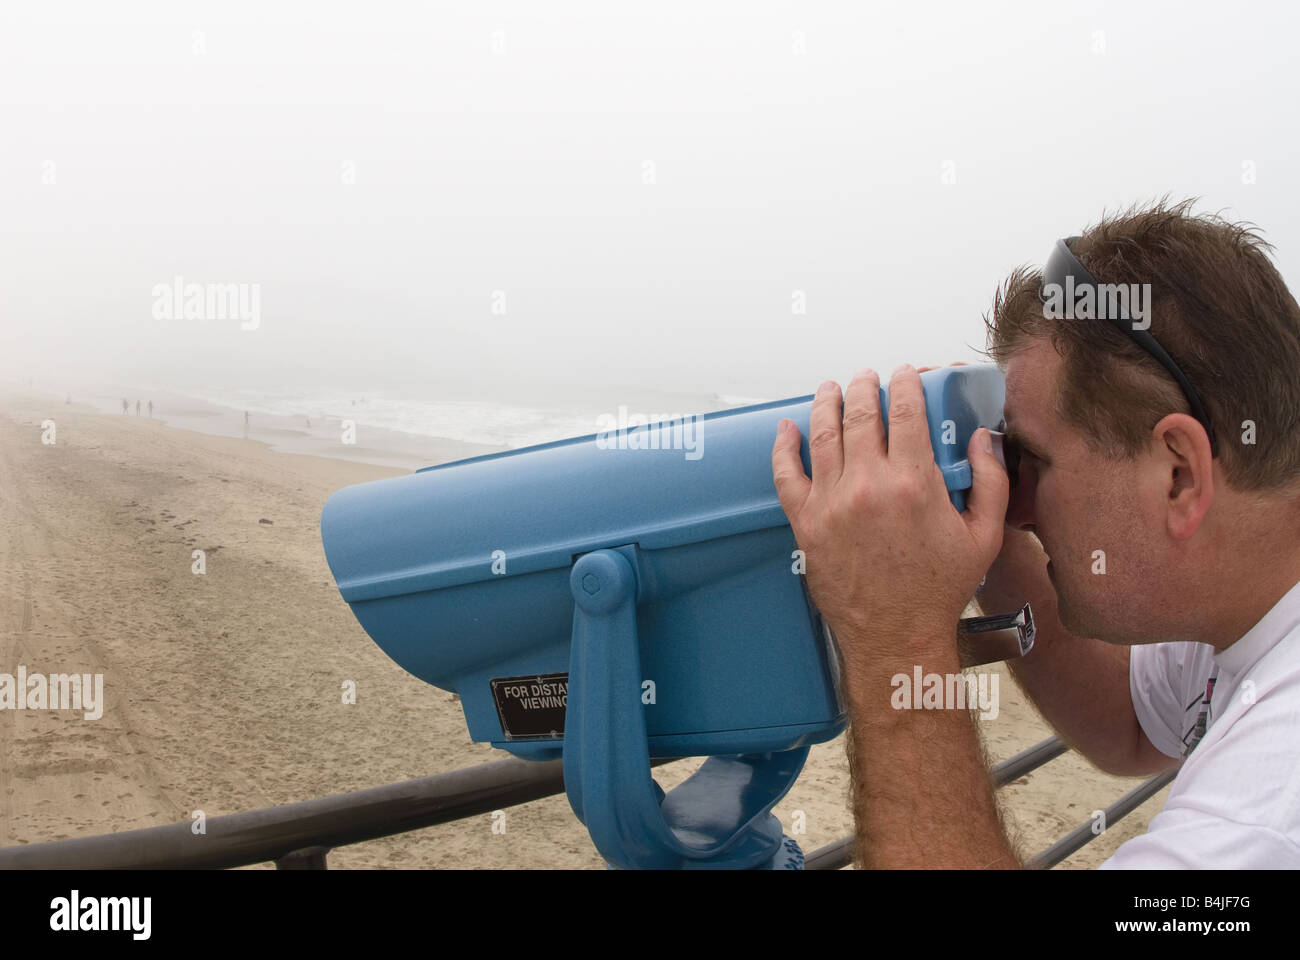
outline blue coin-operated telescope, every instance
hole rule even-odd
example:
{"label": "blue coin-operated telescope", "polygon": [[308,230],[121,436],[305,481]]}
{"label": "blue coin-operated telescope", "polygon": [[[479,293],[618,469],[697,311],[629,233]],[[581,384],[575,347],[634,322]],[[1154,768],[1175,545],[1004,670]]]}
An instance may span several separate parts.
{"label": "blue coin-operated telescope", "polygon": [[[320,518],[325,553],[341,593],[369,635],[404,669],[432,684],[459,694],[471,737],[529,759],[562,759],[569,803],[610,865],[626,868],[797,866],[803,859],[770,811],[796,780],[812,744],[835,738],[845,726],[833,637],[806,592],[793,536],[772,484],[771,452],[780,419],[792,418],[802,430],[805,470],[811,396],[608,431],[604,433],[430,467],[411,475],[349,487],[331,496]],[[980,365],[939,369],[922,375],[933,448],[955,509],[963,510],[972,475],[965,451],[976,427],[996,428],[1001,418],[1005,386],[996,366]],[[709,757],[694,775],[666,795],[651,777],[650,758]]]}

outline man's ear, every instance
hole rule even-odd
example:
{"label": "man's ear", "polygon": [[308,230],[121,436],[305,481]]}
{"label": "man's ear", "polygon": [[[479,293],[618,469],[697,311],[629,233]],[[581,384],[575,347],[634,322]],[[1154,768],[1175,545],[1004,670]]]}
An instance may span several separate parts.
{"label": "man's ear", "polygon": [[1174,413],[1166,416],[1155,425],[1152,432],[1153,450],[1167,502],[1166,526],[1170,536],[1177,540],[1187,540],[1197,532],[1214,499],[1213,460],[1208,435],[1198,420],[1186,414]]}

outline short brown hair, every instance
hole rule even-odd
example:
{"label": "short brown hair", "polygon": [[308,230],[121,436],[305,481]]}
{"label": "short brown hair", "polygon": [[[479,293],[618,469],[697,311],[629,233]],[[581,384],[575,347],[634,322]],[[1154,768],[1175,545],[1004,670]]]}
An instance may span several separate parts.
{"label": "short brown hair", "polygon": [[[1216,215],[1191,215],[1192,198],[1172,205],[1166,200],[1103,218],[1070,245],[1077,258],[1100,284],[1150,284],[1150,332],[1172,357],[1199,394],[1213,427],[1226,479],[1234,489],[1260,491],[1289,487],[1300,479],[1300,308],[1266,253],[1272,249],[1251,224],[1229,222]],[[1011,273],[994,295],[991,321],[986,314],[987,354],[1001,366],[1033,338],[1048,337],[1064,362],[1056,407],[1059,418],[1079,429],[1092,449],[1113,459],[1134,458],[1147,446],[1153,426],[1169,412],[1191,412],[1180,387],[1156,359],[1107,322],[1049,319],[1039,298],[1040,272],[1021,267]],[[1243,442],[1248,420],[1255,424],[1254,444]]]}

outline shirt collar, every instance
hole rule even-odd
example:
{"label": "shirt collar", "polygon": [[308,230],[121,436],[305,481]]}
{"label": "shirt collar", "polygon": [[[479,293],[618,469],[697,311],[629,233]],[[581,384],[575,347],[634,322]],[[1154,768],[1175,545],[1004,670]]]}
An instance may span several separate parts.
{"label": "shirt collar", "polygon": [[1249,669],[1281,640],[1300,624],[1300,582],[1297,582],[1258,622],[1239,639],[1227,648],[1214,654],[1214,659],[1222,671],[1239,676]]}

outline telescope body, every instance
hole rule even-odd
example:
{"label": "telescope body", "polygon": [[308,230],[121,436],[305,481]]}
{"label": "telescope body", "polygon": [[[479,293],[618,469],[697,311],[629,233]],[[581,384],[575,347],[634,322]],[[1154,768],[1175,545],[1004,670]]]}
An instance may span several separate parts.
{"label": "telescope body", "polygon": [[[650,425],[618,423],[603,433],[434,466],[407,476],[349,487],[334,494],[322,509],[321,528],[326,557],[343,596],[366,631],[395,662],[430,684],[459,694],[471,737],[530,759],[553,759],[562,755],[580,582],[570,583],[576,564],[585,555],[608,550],[623,556],[632,574],[636,698],[650,757],[755,754],[795,749],[835,737],[845,726],[832,636],[807,594],[795,540],[772,485],[771,452],[780,419],[791,418],[802,430],[805,471],[811,395]],[[971,479],[965,450],[975,428],[997,426],[1003,403],[1003,375],[991,364],[931,370],[922,375],[933,448],[955,509],[962,510]],[[882,411],[888,413],[888,391],[881,390]]]}

